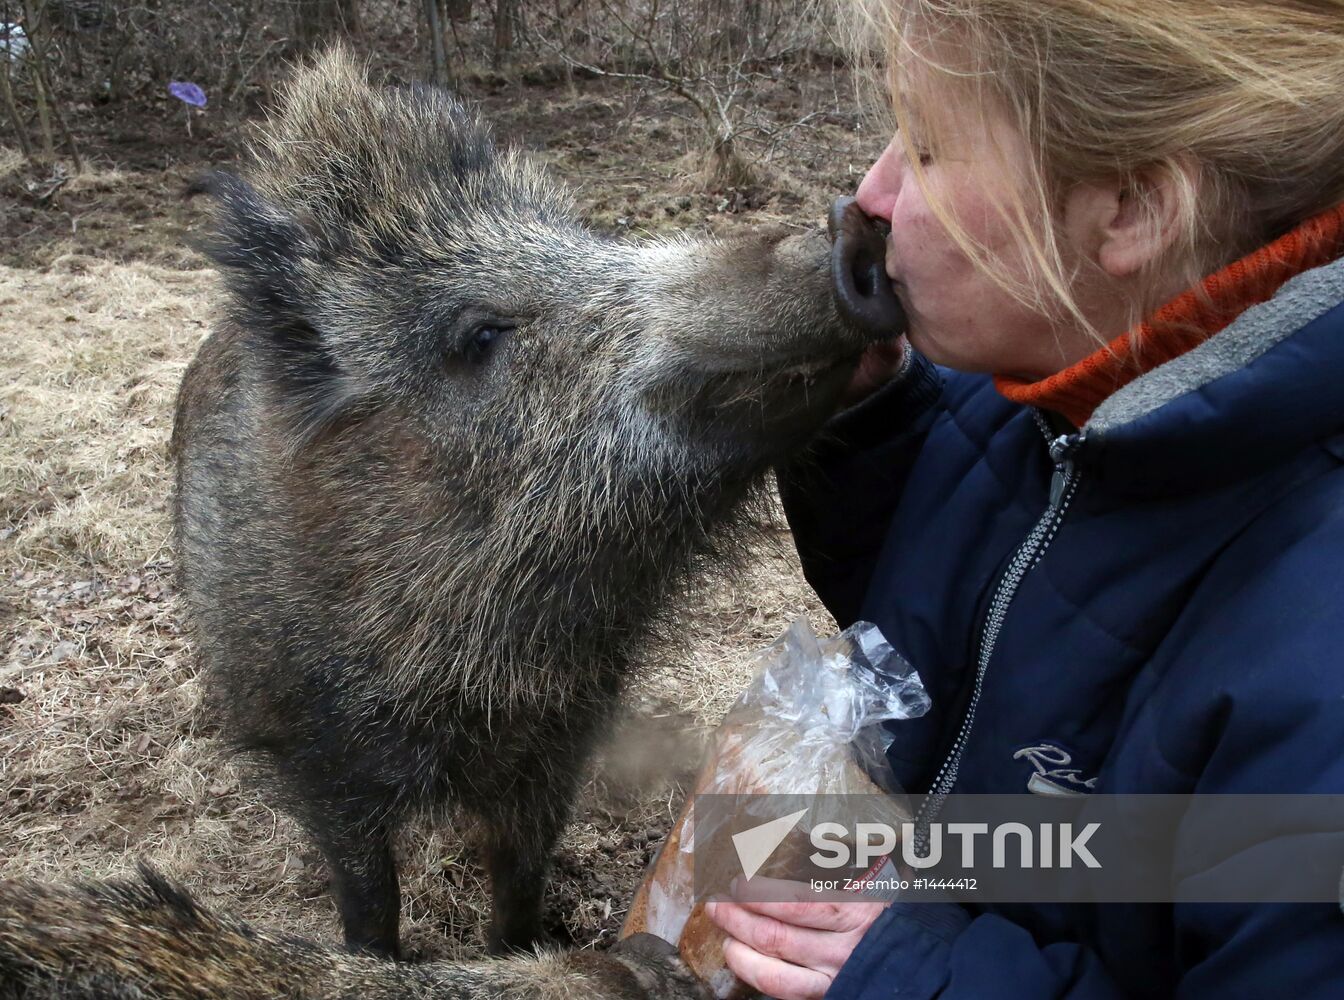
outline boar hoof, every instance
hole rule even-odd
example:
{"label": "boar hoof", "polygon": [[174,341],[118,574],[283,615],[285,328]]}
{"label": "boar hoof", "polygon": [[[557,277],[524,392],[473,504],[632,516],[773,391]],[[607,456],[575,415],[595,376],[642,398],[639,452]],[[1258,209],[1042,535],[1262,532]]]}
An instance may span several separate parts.
{"label": "boar hoof", "polygon": [[707,986],[691,973],[680,957],[676,946],[652,934],[639,933],[621,940],[608,953],[618,959],[632,971],[647,996],[680,1000],[710,1000],[711,994]]}

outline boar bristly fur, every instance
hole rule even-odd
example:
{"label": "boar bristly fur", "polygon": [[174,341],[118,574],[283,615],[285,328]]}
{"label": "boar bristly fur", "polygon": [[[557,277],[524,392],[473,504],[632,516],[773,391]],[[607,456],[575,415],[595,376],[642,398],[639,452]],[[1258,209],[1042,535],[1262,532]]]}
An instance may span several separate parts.
{"label": "boar bristly fur", "polygon": [[226,316],[192,363],[181,388],[173,440],[177,461],[176,538],[187,621],[206,674],[210,702],[227,735],[315,837],[327,860],[349,944],[396,954],[399,896],[391,848],[394,831],[409,814],[453,804],[482,819],[494,899],[494,946],[525,947],[538,937],[544,876],[590,750],[618,692],[692,579],[734,559],[767,469],[810,435],[833,408],[865,341],[839,321],[831,298],[826,238],[774,232],[723,240],[624,241],[598,235],[580,223],[565,191],[522,154],[496,150],[483,123],[438,89],[372,89],[350,56],[335,51],[296,75],[257,141],[246,178],[216,173],[201,184],[217,201],[217,227],[208,247],[229,288]]}
{"label": "boar bristly fur", "polygon": [[138,879],[65,887],[29,881],[0,881],[0,1000],[410,1000],[707,1000],[708,994],[675,956],[675,950],[641,936],[604,953],[574,951],[469,963],[394,963],[263,930],[201,906],[183,889],[143,866]]}

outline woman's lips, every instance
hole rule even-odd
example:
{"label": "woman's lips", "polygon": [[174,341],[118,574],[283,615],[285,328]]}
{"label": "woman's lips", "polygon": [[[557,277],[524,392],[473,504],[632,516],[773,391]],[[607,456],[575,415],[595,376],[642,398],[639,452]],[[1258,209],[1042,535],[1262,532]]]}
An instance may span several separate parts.
{"label": "woman's lips", "polygon": [[859,364],[859,370],[887,369],[894,365],[898,365],[904,356],[904,339],[902,334],[887,340],[871,344],[866,348],[861,356]]}
{"label": "woman's lips", "polygon": [[873,343],[866,347],[842,397],[841,406],[853,405],[865,398],[894,377],[903,363],[906,349],[905,338],[901,335],[890,339]]}

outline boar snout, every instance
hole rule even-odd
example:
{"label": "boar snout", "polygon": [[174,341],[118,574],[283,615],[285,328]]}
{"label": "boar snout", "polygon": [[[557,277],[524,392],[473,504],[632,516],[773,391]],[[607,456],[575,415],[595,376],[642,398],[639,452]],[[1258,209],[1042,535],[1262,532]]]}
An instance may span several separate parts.
{"label": "boar snout", "polygon": [[846,196],[836,200],[829,215],[828,228],[832,239],[831,268],[835,301],[842,316],[866,334],[884,339],[893,338],[905,332],[907,324],[906,315],[893,290],[885,269],[885,238],[877,223],[865,215],[853,197]]}

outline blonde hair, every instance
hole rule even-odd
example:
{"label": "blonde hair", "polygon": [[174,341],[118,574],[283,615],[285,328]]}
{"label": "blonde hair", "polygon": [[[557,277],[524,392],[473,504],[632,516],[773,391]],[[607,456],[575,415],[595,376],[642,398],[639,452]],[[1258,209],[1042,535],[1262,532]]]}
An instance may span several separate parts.
{"label": "blonde hair", "polygon": [[[1291,0],[1287,2],[1154,0],[852,0],[851,47],[861,68],[884,67],[897,128],[925,194],[931,194],[910,135],[915,124],[930,131],[935,147],[955,104],[959,111],[1006,112],[1031,151],[1028,164],[1001,164],[1024,174],[1026,183],[1001,207],[1013,225],[1032,272],[1026,282],[1006,274],[931,195],[930,204],[954,239],[1000,285],[1037,308],[1062,310],[1095,336],[1071,290],[1074,278],[1056,224],[1062,199],[1075,183],[1118,178],[1146,212],[1156,210],[1142,195],[1156,175],[1174,182],[1176,240],[1141,277],[1132,310],[1136,320],[1161,303],[1153,297],[1176,280],[1188,285],[1344,199],[1344,0]],[[916,79],[929,72],[961,90],[941,91],[936,105]],[[949,94],[965,93],[966,105],[948,99]]]}

